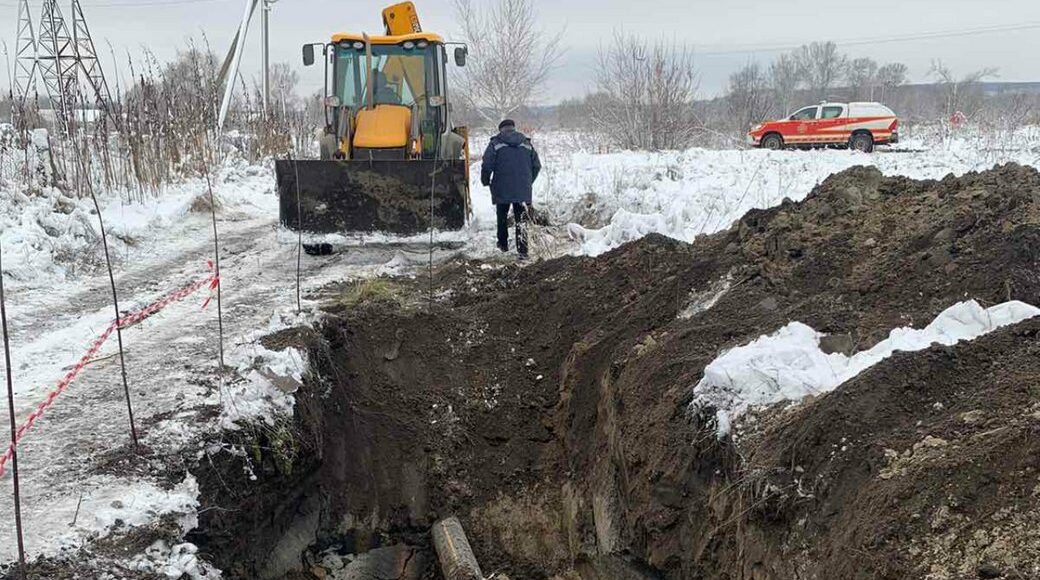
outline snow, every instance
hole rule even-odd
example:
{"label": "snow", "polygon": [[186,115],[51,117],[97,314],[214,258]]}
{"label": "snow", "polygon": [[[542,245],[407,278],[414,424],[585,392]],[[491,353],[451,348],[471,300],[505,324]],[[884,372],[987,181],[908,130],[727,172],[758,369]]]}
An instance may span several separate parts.
{"label": "snow", "polygon": [[[859,165],[875,165],[884,175],[929,179],[988,169],[999,163],[1013,162],[1040,167],[1040,127],[1028,127],[1011,134],[983,132],[965,133],[946,139],[927,132],[892,149],[881,148],[872,154],[843,150],[788,151],[691,149],[677,152],[625,152],[598,154],[573,148],[572,142],[560,150],[538,138],[534,143],[541,148],[545,169],[535,185],[535,207],[548,214],[553,223],[569,224],[566,231],[578,243],[571,253],[597,255],[653,232],[690,242],[699,234],[709,234],[725,229],[750,209],[774,207],[787,198],[798,202],[829,175]],[[472,185],[477,227],[482,230],[494,229],[494,214],[487,189],[481,186],[475,170]]]}
{"label": "snow", "polygon": [[294,404],[293,394],[302,383],[307,364],[305,354],[297,348],[290,347],[280,351],[269,350],[260,344],[260,339],[281,329],[314,324],[314,315],[297,315],[287,312],[273,314],[267,325],[249,333],[230,351],[228,361],[243,380],[225,387],[229,402],[223,406],[219,422],[222,429],[237,430],[242,425],[257,420],[271,424],[274,418],[291,415]]}
{"label": "snow", "polygon": [[838,353],[826,354],[820,349],[819,342],[823,335],[801,322],[792,322],[775,332],[723,353],[705,368],[703,377],[694,389],[694,398],[690,406],[695,409],[714,409],[718,436],[722,438],[730,434],[733,422],[749,409],[789,401],[798,401],[808,396],[829,392],[898,351],[913,352],[927,349],[933,344],[951,345],[976,338],[1003,327],[1040,315],[1040,309],[1022,302],[1012,301],[986,308],[971,300],[956,304],[944,311],[923,329],[900,327],[892,330],[887,338],[869,349],[850,356]]}
{"label": "snow", "polygon": [[[108,475],[99,475],[77,482],[78,495],[52,497],[47,507],[47,517],[61,525],[41,526],[36,518],[25,517],[25,541],[28,546],[48,545],[51,553],[74,550],[87,540],[106,536],[115,530],[124,530],[129,527],[147,524],[166,514],[179,515],[183,533],[198,525],[194,515],[197,506],[198,486],[194,477],[188,474],[181,483],[168,490],[150,482],[135,481]],[[32,514],[36,510],[29,510],[25,515]]]}
{"label": "snow", "polygon": [[161,575],[172,580],[179,580],[186,578],[193,580],[219,580],[222,576],[220,572],[200,559],[197,555],[198,549],[193,543],[183,543],[171,546],[160,539],[148,547],[143,554],[136,555],[131,561],[129,567],[134,570]]}

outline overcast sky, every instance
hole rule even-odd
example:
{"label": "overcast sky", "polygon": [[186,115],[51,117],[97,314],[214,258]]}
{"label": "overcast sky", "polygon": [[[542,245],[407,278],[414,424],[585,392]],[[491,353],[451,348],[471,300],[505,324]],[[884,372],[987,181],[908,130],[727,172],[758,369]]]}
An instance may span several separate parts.
{"label": "overcast sky", "polygon": [[[550,31],[566,28],[567,55],[552,82],[547,102],[583,94],[589,87],[596,52],[616,28],[646,36],[691,44],[698,53],[702,96],[714,96],[724,88],[728,74],[753,58],[765,62],[777,55],[778,49],[816,40],[835,40],[852,56],[869,56],[881,62],[899,61],[909,65],[912,80],[925,80],[932,58],[942,58],[958,73],[989,66],[999,67],[1001,80],[1040,80],[1040,0],[886,0],[829,2],[818,0],[536,0],[543,27]],[[111,43],[121,64],[127,51],[138,53],[146,46],[162,60],[171,57],[191,38],[206,36],[217,53],[225,52],[242,14],[244,0],[80,0],[108,72],[115,68],[106,43]],[[335,31],[381,31],[380,10],[393,0],[279,0],[272,8],[272,60],[289,62],[299,67],[306,91],[321,87],[321,68],[303,69],[299,55],[302,43],[325,40]],[[420,0],[416,1],[424,29],[457,38],[450,0]],[[13,52],[17,0],[0,0],[0,36]],[[259,71],[259,16],[255,17],[242,70],[249,77]],[[997,32],[966,34],[987,27],[1002,27]],[[31,0],[36,23],[41,0]],[[477,7],[494,0],[472,0]],[[885,42],[862,43],[863,38]],[[6,71],[0,85],[8,85]],[[947,33],[966,32],[954,37]]]}

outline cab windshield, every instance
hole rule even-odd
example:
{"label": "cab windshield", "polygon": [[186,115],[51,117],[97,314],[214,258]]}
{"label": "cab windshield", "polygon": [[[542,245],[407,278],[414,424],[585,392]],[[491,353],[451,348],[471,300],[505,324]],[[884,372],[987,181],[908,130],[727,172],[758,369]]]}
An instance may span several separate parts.
{"label": "cab windshield", "polygon": [[[421,117],[425,117],[429,97],[437,95],[438,78],[436,71],[435,51],[440,45],[429,44],[422,48],[407,42],[410,48],[400,45],[372,45],[372,75],[374,104],[402,105],[409,107],[417,106]],[[369,71],[366,65],[366,54],[362,42],[337,44],[334,71],[334,94],[339,97],[341,105],[356,110],[366,106],[366,86]]]}

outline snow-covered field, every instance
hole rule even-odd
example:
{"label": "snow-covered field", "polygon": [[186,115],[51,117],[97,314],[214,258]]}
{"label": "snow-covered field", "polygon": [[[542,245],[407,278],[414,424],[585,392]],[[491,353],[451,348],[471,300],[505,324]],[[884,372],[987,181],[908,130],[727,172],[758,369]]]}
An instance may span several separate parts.
{"label": "snow-covered field", "polygon": [[[220,204],[226,360],[240,378],[225,384],[218,373],[215,310],[200,308],[204,295],[194,296],[125,332],[131,388],[144,445],[163,454],[203,456],[233,450],[193,448],[200,433],[235,426],[235,420],[279,421],[292,407],[287,385],[298,379],[305,363],[300,352],[271,353],[257,341],[265,333],[314,320],[317,304],[306,296],[329,282],[408,270],[416,258],[399,245],[425,243],[425,235],[410,239],[375,236],[347,239],[351,247],[329,258],[304,258],[304,313],[295,310],[295,237],[279,233],[272,169],[228,163],[214,184]],[[546,253],[598,254],[653,231],[685,240],[726,228],[747,210],[802,198],[829,174],[855,165],[874,164],[886,174],[930,179],[987,168],[1008,161],[1040,166],[1040,130],[1029,128],[1006,140],[959,139],[910,141],[899,150],[868,155],[836,150],[782,152],[691,150],[681,152],[593,154],[584,149],[580,135],[548,134],[534,136],[546,169],[536,185],[535,204],[556,226],[537,228],[539,236],[552,239]],[[171,491],[156,478],[157,466],[144,463],[118,472],[107,467],[128,441],[118,362],[111,343],[26,437],[20,452],[27,547],[31,555],[52,554],[97,537],[168,514],[179,516],[184,527],[193,525],[196,490],[190,473]],[[0,170],[0,237],[11,324],[17,413],[20,421],[37,405],[112,318],[106,278],[102,270],[92,204],[46,188],[28,195],[14,184],[10,171]],[[104,196],[103,216],[111,233],[123,310],[132,310],[207,273],[206,262],[212,255],[209,215],[190,210],[206,183],[195,179],[175,186],[148,203],[128,204],[112,193]],[[464,241],[461,252],[474,258],[503,260],[494,248],[495,217],[488,190],[479,185],[479,161],[473,173],[474,220],[462,231],[436,234],[437,241]],[[140,566],[153,568],[193,561],[191,546],[156,547]],[[14,558],[13,525],[0,526],[0,562]],[[0,494],[0,521],[11,522],[13,510],[10,493]],[[199,420],[201,410],[211,405],[223,409],[218,419]]]}
{"label": "snow-covered field", "polygon": [[[837,150],[798,151],[728,150],[691,149],[686,151],[654,153],[629,152],[601,155],[580,151],[581,140],[572,137],[562,149],[548,138],[534,140],[548,160],[543,177],[536,184],[535,205],[548,213],[555,223],[571,223],[569,235],[582,243],[576,252],[596,255],[649,233],[660,233],[685,241],[724,229],[750,209],[777,206],[785,197],[798,201],[827,176],[857,165],[875,165],[885,174],[935,180],[951,173],[959,175],[1011,161],[1040,167],[1040,127],[1028,127],[1001,141],[989,134],[969,133],[954,139],[942,140],[928,133],[891,149],[881,148],[874,154]],[[478,214],[478,220],[493,222],[494,214]],[[487,192],[474,187],[477,198]]]}

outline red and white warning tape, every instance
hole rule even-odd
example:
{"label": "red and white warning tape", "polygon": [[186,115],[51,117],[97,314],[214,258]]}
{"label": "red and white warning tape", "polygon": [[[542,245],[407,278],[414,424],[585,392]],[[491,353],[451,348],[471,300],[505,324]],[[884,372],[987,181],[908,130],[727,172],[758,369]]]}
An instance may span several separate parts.
{"label": "red and white warning tape", "polygon": [[[117,327],[124,329],[142,322],[171,304],[182,300],[203,288],[208,286],[211,292],[220,285],[219,275],[215,272],[212,262],[209,262],[210,275],[168,295],[135,312],[131,313],[117,321],[113,321],[91,345],[87,351],[57,385],[17,429],[15,439],[0,458],[0,477],[4,476],[6,463],[11,459],[17,446],[34,424],[55,401],[71,384],[96,355]],[[209,296],[201,307],[205,309],[213,298]]]}

